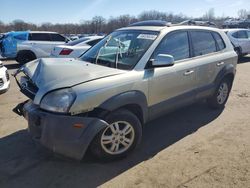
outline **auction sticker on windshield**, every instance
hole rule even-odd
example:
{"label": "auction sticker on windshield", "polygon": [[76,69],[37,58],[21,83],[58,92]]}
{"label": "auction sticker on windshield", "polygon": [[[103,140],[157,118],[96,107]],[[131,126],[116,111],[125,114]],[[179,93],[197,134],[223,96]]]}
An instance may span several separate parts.
{"label": "auction sticker on windshield", "polygon": [[158,35],[148,34],[140,34],[140,36],[139,34],[137,38],[140,39],[153,40],[155,40],[157,36]]}

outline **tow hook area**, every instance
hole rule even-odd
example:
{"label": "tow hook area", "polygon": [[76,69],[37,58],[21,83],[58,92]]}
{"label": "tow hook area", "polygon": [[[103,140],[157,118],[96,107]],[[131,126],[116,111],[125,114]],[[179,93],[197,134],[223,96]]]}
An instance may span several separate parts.
{"label": "tow hook area", "polygon": [[23,106],[30,100],[26,100],[26,101],[19,104],[14,108],[13,109],[12,111],[20,116],[24,116]]}

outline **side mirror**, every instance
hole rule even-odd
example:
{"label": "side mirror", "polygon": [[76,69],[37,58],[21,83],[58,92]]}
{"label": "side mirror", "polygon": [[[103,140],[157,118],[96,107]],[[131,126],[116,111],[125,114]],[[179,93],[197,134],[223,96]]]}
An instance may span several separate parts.
{"label": "side mirror", "polygon": [[172,55],[164,54],[158,54],[156,58],[150,61],[152,62],[151,66],[154,67],[164,67],[173,66],[174,64],[174,57]]}

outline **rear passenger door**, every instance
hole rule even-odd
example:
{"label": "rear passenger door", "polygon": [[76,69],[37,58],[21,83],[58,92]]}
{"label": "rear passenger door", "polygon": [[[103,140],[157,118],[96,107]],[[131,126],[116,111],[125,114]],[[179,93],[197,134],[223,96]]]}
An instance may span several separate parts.
{"label": "rear passenger door", "polygon": [[190,35],[192,43],[192,54],[193,56],[192,61],[197,67],[197,72],[196,77],[198,89],[198,93],[197,98],[205,97],[210,94],[211,88],[212,90],[214,80],[218,74],[227,63],[230,63],[231,59],[227,58],[227,54],[223,52],[225,45],[223,40],[218,32],[199,30],[190,30]]}
{"label": "rear passenger door", "polygon": [[169,67],[154,68],[152,75],[149,80],[149,96],[150,114],[151,118],[157,117],[156,116],[183,105],[188,104],[193,102],[195,94],[194,93],[196,87],[196,64],[188,61],[191,55],[190,50],[189,39],[187,31],[178,31],[166,35],[156,49],[151,58],[154,59],[156,58],[158,54],[168,54],[174,56],[175,63],[173,66]]}

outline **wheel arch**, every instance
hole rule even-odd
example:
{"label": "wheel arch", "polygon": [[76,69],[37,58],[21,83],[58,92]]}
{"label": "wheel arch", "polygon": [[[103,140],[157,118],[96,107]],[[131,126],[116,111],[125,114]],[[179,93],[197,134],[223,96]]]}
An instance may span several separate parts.
{"label": "wheel arch", "polygon": [[147,121],[148,117],[148,109],[147,100],[145,94],[140,91],[129,91],[127,92],[121,93],[110,98],[94,109],[93,113],[98,116],[102,117],[107,115],[107,114],[119,109],[123,108],[128,110],[137,116],[143,125]]}
{"label": "wheel arch", "polygon": [[233,64],[229,64],[225,66],[218,74],[214,82],[217,87],[223,79],[229,79],[229,80],[231,84],[231,86],[232,86],[236,72],[236,70]]}
{"label": "wheel arch", "polygon": [[36,56],[37,58],[36,53],[29,49],[22,49],[24,50],[20,50],[17,52],[17,56],[23,53],[29,53],[35,56],[35,58]]}

